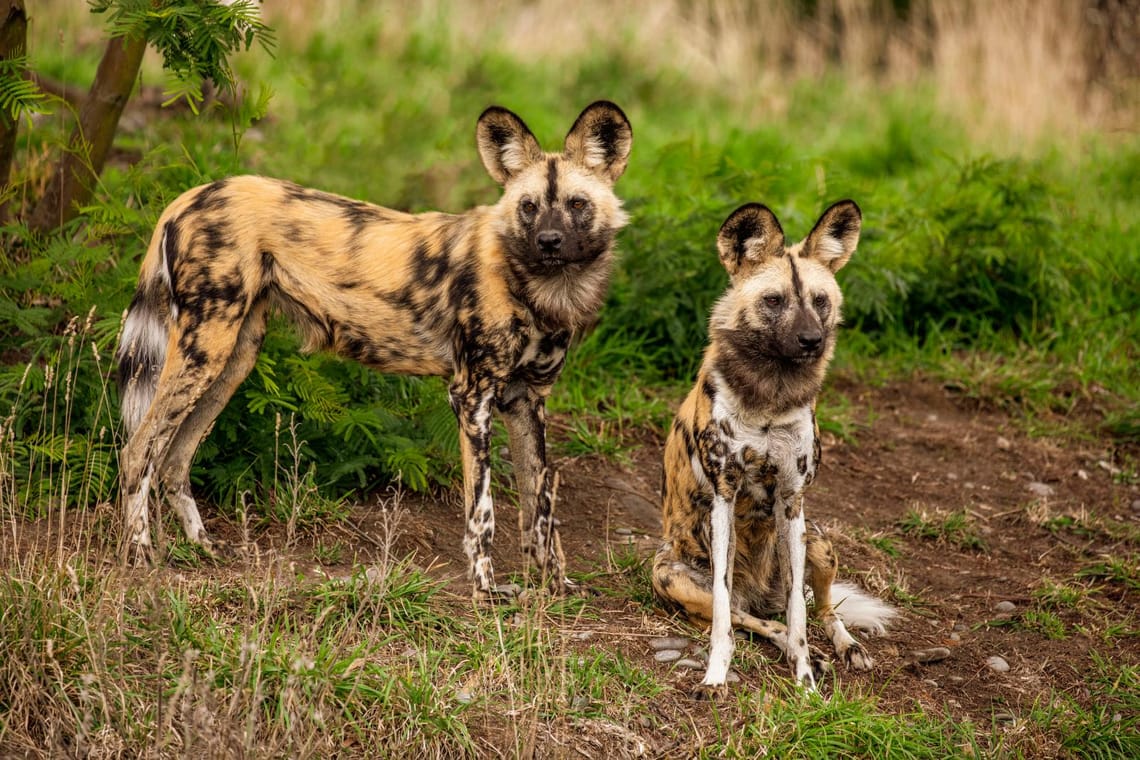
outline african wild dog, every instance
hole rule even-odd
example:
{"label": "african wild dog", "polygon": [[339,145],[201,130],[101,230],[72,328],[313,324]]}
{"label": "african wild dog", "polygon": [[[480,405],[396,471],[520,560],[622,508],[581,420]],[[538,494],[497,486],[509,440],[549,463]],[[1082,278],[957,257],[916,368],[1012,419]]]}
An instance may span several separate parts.
{"label": "african wild dog", "polygon": [[[799,682],[812,689],[828,662],[807,645],[805,579],[813,591],[815,608],[838,655],[851,667],[867,670],[873,663],[863,646],[848,633],[843,622],[880,633],[895,611],[847,583],[834,583],[839,562],[827,537],[806,531],[802,496],[815,475],[821,453],[814,404],[834,349],[842,297],[834,275],[855,252],[862,216],[855,202],[843,201],[829,207],[804,241],[786,248],[783,230],[771,210],[759,204],[745,204],[726,219],[716,240],[720,258],[732,282],[711,313],[709,344],[695,385],[679,409],[667,440],[664,457],[663,542],[653,562],[653,586],[662,601],[712,625],[710,659],[698,695],[724,687],[734,644],[734,626],[766,636],[786,655]],[[758,617],[785,611],[786,625]]]}
{"label": "african wild dog", "polygon": [[127,314],[117,354],[124,418],[130,437],[122,453],[121,499],[126,531],[124,550],[131,560],[151,559],[147,503],[152,486],[177,512],[189,541],[211,546],[188,485],[192,456],[211,424],[253,366],[266,331],[267,312],[275,307],[293,321],[305,339],[305,350],[328,349],[386,372],[452,376],[448,394],[460,426],[466,524],[464,543],[476,598],[496,597],[490,553],[495,524],[490,489],[489,449],[493,411],[501,412],[508,433],[521,504],[522,546],[555,589],[567,584],[559,538],[553,524],[551,485],[545,450],[545,399],[561,370],[572,334],[595,319],[608,287],[616,233],[628,220],[612,187],[626,167],[633,139],[630,124],[618,106],[601,100],[584,109],[568,133],[562,153],[545,153],[520,117],[501,107],[489,107],[477,120],[477,147],[486,170],[504,188],[500,202],[458,215],[439,213],[408,214],[266,178],[249,176],[217,181],[186,192],[163,212],[141,267],[139,287]]}

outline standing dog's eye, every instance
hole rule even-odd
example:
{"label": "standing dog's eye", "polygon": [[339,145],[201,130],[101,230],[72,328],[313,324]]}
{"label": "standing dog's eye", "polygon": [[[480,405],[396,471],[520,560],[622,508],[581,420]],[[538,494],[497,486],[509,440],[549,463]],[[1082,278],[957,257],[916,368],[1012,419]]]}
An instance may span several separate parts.
{"label": "standing dog's eye", "polygon": [[766,305],[771,308],[779,308],[783,303],[783,297],[779,295],[768,295],[763,297],[763,300]]}
{"label": "standing dog's eye", "polygon": [[827,296],[823,294],[819,294],[814,297],[813,302],[816,309],[819,310],[825,309],[828,305],[829,301]]}
{"label": "standing dog's eye", "polygon": [[521,208],[524,213],[528,215],[532,215],[536,213],[538,209],[536,204],[532,201],[528,200],[524,200],[521,204]]}

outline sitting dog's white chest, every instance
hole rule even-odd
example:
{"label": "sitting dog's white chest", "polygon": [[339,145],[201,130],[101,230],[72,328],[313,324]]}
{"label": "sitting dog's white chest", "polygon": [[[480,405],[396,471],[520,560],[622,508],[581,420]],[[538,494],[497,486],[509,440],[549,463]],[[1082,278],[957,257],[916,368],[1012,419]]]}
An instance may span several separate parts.
{"label": "sitting dog's white chest", "polygon": [[811,482],[815,473],[815,426],[811,407],[803,407],[777,417],[748,417],[727,406],[723,408],[718,405],[714,410],[714,417],[724,437],[730,456],[741,467],[742,477],[741,487],[761,498],[775,487],[779,494],[786,497],[801,491]]}

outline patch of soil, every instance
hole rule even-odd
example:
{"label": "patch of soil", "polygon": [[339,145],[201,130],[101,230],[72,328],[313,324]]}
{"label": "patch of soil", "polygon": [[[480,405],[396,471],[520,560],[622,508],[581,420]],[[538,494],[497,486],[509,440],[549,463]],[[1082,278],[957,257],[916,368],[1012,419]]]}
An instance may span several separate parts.
{"label": "patch of soil", "polygon": [[[831,536],[841,557],[841,577],[854,578],[904,610],[886,637],[868,642],[877,667],[867,674],[838,669],[838,681],[877,695],[884,710],[912,711],[915,707],[989,727],[995,719],[1013,721],[1057,692],[1087,700],[1093,652],[1123,663],[1140,664],[1140,648],[1135,642],[1140,593],[1119,582],[1075,577],[1111,557],[1135,560],[1140,529],[1140,488],[1114,476],[1113,453],[1101,442],[1031,438],[1001,411],[984,409],[933,382],[920,379],[874,389],[836,382],[859,412],[854,440],[844,441],[825,434],[822,469],[806,500],[807,517]],[[608,553],[630,545],[646,559],[657,549],[661,528],[658,500],[663,440],[648,433],[624,465],[596,457],[554,459],[560,482],[556,509],[570,572],[591,573],[608,568]],[[397,544],[460,594],[468,592],[460,500],[454,492],[443,499],[404,498],[411,515]],[[694,630],[677,620],[625,600],[603,597],[597,601],[612,642],[634,663],[665,676],[685,701],[702,671],[673,671],[653,660],[648,637]],[[1064,638],[1052,638],[1032,618],[1039,605],[1034,593],[1045,581],[1094,588],[1087,609],[1060,606],[1053,611],[1064,625]],[[498,580],[520,570],[515,512],[500,498],[494,552]],[[923,515],[935,527],[959,512],[972,532],[955,542],[955,535],[928,538],[903,530],[902,522]],[[763,679],[788,675],[781,661],[765,673],[740,672],[744,688],[759,688]],[[909,653],[934,646],[949,648],[949,658],[918,665]],[[356,516],[363,531],[371,532],[376,512],[361,512]],[[1130,637],[1105,637],[1111,624],[1133,629]],[[986,662],[993,655],[1005,659],[1009,672],[997,673]],[[766,643],[743,642],[737,648],[756,647],[773,660],[777,655]],[[1012,611],[1000,611],[998,602],[1012,602]],[[815,644],[828,651],[820,631]]]}

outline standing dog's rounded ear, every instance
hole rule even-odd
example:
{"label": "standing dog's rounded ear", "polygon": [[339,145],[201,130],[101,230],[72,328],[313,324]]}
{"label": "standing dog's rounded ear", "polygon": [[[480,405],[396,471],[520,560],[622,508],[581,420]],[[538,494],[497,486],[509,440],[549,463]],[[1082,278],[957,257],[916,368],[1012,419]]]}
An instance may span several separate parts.
{"label": "standing dog's rounded ear", "polygon": [[581,113],[565,138],[564,152],[567,157],[605,179],[612,184],[622,175],[626,168],[632,144],[632,128],[623,111],[610,101],[597,101],[589,106]]}
{"label": "standing dog's rounded ear", "polygon": [[720,260],[731,277],[735,277],[741,270],[751,264],[759,263],[771,257],[783,255],[785,238],[781,225],[772,211],[760,203],[748,203],[733,211],[721,227],[716,241]]}
{"label": "standing dog's rounded ear", "polygon": [[834,273],[844,266],[855,251],[860,236],[861,224],[861,210],[853,200],[842,200],[829,207],[823,214],[805,241],[800,256],[807,258],[816,258]]}
{"label": "standing dog's rounded ear", "polygon": [[476,135],[479,154],[486,169],[492,178],[501,185],[528,166],[543,159],[544,154],[537,140],[523,121],[511,111],[498,106],[491,106],[482,113],[477,123]]}

